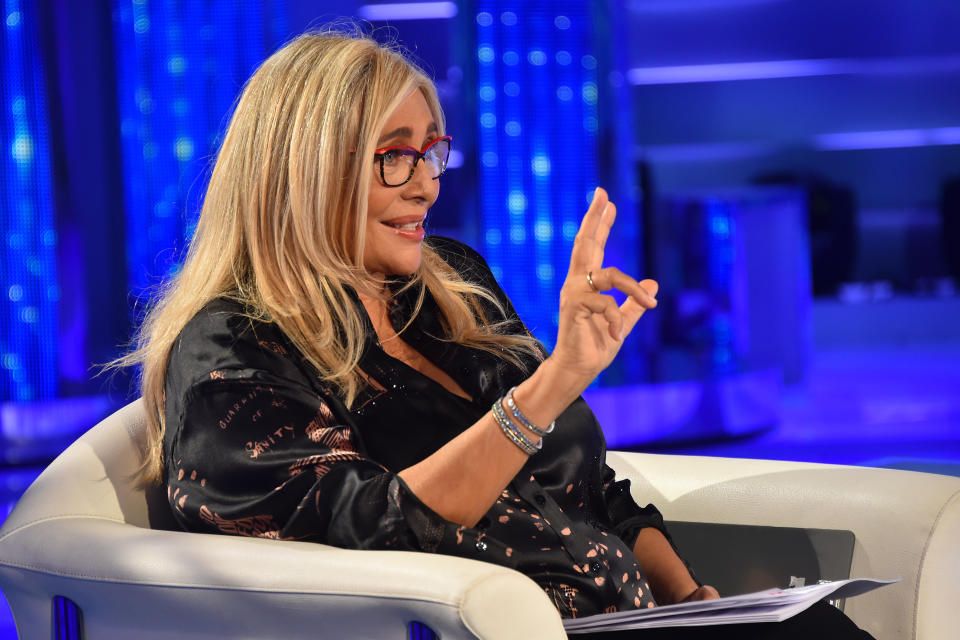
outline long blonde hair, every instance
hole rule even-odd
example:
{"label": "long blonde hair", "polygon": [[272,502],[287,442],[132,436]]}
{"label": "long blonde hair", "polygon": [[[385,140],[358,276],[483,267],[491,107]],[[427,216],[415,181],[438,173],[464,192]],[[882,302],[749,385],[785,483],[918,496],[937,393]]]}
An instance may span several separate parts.
{"label": "long blonde hair", "polygon": [[[149,449],[144,468],[144,480],[158,481],[163,473],[164,384],[169,353],[184,325],[210,301],[223,296],[242,302],[252,318],[275,323],[318,371],[320,378],[338,388],[346,405],[351,406],[364,382],[357,370],[365,338],[364,324],[345,286],[357,287],[373,278],[363,267],[367,199],[372,175],[370,160],[385,121],[410,91],[421,90],[443,136],[444,121],[434,85],[425,74],[394,48],[382,46],[362,34],[328,32],[301,35],[268,58],[248,81],[238,101],[212,171],[198,224],[181,271],[165,285],[137,333],[135,350],[114,362],[119,365],[141,364],[141,390],[150,426]],[[481,286],[465,281],[424,243],[421,264],[410,284],[422,283],[436,299],[449,340],[494,353],[522,367],[526,356],[541,357],[534,339],[503,332],[504,323],[491,322],[482,315],[481,298],[502,309],[494,296]]]}

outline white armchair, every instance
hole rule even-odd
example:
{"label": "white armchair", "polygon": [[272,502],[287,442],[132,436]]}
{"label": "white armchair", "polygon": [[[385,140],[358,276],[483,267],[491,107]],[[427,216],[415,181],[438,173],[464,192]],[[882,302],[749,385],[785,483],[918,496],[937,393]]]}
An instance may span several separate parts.
{"label": "white armchair", "polygon": [[[349,551],[321,545],[170,531],[165,495],[138,487],[134,478],[145,433],[142,403],[135,402],[98,424],[57,458],[27,491],[0,530],[0,587],[8,599],[21,638],[51,638],[51,599],[60,594],[80,607],[87,639],[116,638],[405,638],[411,620],[426,624],[445,640],[458,638],[507,639],[564,638],[561,621],[544,593],[524,575],[495,565],[445,556],[393,551]],[[632,478],[637,500],[655,502],[669,519],[851,529],[857,536],[852,575],[902,576],[904,582],[849,601],[846,612],[879,638],[948,638],[960,627],[960,607],[956,607],[960,569],[960,479],[907,472],[788,463],[611,452],[610,462],[621,476]]]}
{"label": "white armchair", "polygon": [[849,530],[856,536],[851,571],[851,577],[903,578],[901,582],[846,601],[845,611],[856,623],[880,640],[932,640],[957,638],[960,619],[960,478],[915,472],[808,463],[610,452],[608,462],[621,476],[631,478],[634,496],[657,504],[670,520]]}

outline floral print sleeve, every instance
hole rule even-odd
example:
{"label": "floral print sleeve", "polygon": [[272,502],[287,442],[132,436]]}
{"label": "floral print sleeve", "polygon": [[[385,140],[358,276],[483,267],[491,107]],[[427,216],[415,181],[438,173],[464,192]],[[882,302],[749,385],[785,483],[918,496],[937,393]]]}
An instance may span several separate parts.
{"label": "floral print sleeve", "polygon": [[259,371],[218,370],[209,373],[209,379],[192,385],[184,398],[183,417],[176,429],[167,460],[168,497],[175,516],[185,529],[291,540],[306,540],[359,549],[421,549],[416,532],[444,526],[444,521],[417,500],[396,476],[360,453],[351,431],[321,398],[309,390]]}
{"label": "floral print sleeve", "polygon": [[455,536],[455,528],[417,499],[397,475],[369,458],[342,402],[333,397],[303,363],[293,346],[274,325],[250,320],[236,303],[216,299],[186,325],[173,348],[167,370],[164,457],[168,498],[175,518],[185,530],[317,542],[355,549],[396,549],[434,551],[443,538]]}

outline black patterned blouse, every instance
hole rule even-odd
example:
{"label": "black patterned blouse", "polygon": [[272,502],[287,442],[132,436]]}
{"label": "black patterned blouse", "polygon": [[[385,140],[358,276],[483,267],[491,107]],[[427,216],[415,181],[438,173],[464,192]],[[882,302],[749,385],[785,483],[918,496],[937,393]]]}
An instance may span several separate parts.
{"label": "black patterned blouse", "polygon": [[[186,530],[318,542],[346,548],[418,550],[478,559],[512,567],[531,577],[542,587],[565,618],[655,605],[644,572],[630,551],[641,527],[663,528],[661,514],[652,506],[641,508],[630,498],[629,481],[615,482],[613,471],[605,464],[605,443],[599,426],[584,400],[579,398],[558,418],[555,430],[474,528],[448,522],[418,500],[396,473],[420,461],[477,421],[504,392],[525,377],[517,368],[489,354],[436,339],[442,332],[435,301],[428,294],[418,315],[403,335],[404,340],[452,377],[474,400],[463,399],[381,350],[371,324],[361,367],[378,384],[367,388],[351,410],[326,386],[276,325],[249,321],[236,303],[222,299],[210,303],[184,328],[174,347],[167,372],[165,457],[169,501],[179,522]],[[516,331],[526,331],[480,255],[458,242],[434,237],[428,241],[464,278],[487,287],[502,300]],[[390,319],[398,330],[405,324],[418,292],[410,290],[396,296]],[[496,318],[492,305],[486,307],[486,318]]]}

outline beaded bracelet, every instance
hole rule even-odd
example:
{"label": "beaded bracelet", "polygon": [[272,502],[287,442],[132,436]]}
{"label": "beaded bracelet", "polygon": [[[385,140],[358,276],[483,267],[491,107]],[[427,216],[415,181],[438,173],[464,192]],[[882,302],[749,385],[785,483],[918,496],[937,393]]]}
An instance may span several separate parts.
{"label": "beaded bracelet", "polygon": [[522,432],[517,427],[503,409],[501,401],[497,401],[492,408],[494,417],[498,424],[507,436],[520,448],[531,456],[542,448],[542,438],[535,443]]}
{"label": "beaded bracelet", "polygon": [[532,441],[515,426],[506,413],[503,408],[500,399],[492,405],[492,412],[495,420],[500,427],[504,434],[522,450],[529,455],[533,455],[539,451],[542,447],[542,438],[535,443]]}
{"label": "beaded bracelet", "polygon": [[505,397],[505,401],[513,415],[522,425],[535,434],[542,437],[554,431],[556,424],[554,420],[546,429],[542,429],[532,423],[522,414],[514,401],[513,393],[516,387],[512,387],[507,393]]}

